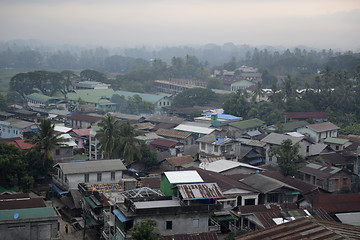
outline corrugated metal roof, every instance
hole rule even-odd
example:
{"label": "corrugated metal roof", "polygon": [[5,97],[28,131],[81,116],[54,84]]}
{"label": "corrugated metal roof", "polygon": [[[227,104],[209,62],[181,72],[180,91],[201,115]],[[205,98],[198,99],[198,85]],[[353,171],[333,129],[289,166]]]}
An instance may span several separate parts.
{"label": "corrugated metal roof", "polygon": [[42,207],[38,208],[28,208],[18,209],[4,210],[0,210],[0,221],[6,220],[25,219],[34,219],[39,218],[56,217],[55,211],[54,211],[53,207]]}
{"label": "corrugated metal roof", "polygon": [[340,129],[339,127],[334,124],[330,122],[321,122],[323,123],[312,124],[305,126],[317,132],[323,132],[332,130],[336,130]]}
{"label": "corrugated metal roof", "polygon": [[319,177],[323,178],[327,178],[338,172],[342,170],[341,168],[334,167],[327,165],[323,164],[309,163],[303,167],[299,169],[300,172],[305,173]]}
{"label": "corrugated metal roof", "polygon": [[220,198],[224,197],[219,187],[216,183],[200,183],[196,184],[185,184],[177,185],[179,192],[184,200],[203,199],[209,199]]}
{"label": "corrugated metal roof", "polygon": [[163,236],[164,240],[218,240],[218,237],[216,233],[214,232],[207,232],[205,233],[201,233],[185,234],[173,235],[167,236]]}
{"label": "corrugated metal roof", "polygon": [[204,182],[203,180],[197,172],[198,171],[192,170],[189,171],[178,171],[164,172],[165,175],[168,179],[171,184],[192,183],[200,183]]}
{"label": "corrugated metal roof", "polygon": [[114,95],[117,94],[120,96],[124,96],[126,100],[127,99],[130,97],[133,97],[134,95],[138,95],[141,97],[142,101],[149,102],[153,104],[154,104],[159,101],[167,97],[163,95],[148,94],[144,93],[133,92],[125,91],[118,91],[114,92]]}
{"label": "corrugated metal roof", "polygon": [[181,124],[174,128],[174,129],[178,131],[181,131],[194,133],[205,134],[209,134],[216,130],[215,129],[202,127],[196,126],[187,125],[183,124]]}
{"label": "corrugated metal roof", "polygon": [[236,237],[234,238],[237,240],[251,240],[266,239],[270,240],[272,239],[285,240],[292,239],[290,240],[305,239],[319,240],[322,239],[360,239],[360,226],[355,226],[329,221],[320,220],[308,217],[304,217],[293,221],[268,228]]}
{"label": "corrugated metal roof", "polygon": [[187,155],[183,156],[180,156],[176,157],[166,158],[166,162],[167,161],[172,165],[176,167],[180,166],[194,162],[194,160],[191,156]]}
{"label": "corrugated metal roof", "polygon": [[210,163],[202,164],[201,167],[203,169],[211,171],[220,173],[234,168],[246,168],[256,170],[264,170],[261,168],[257,167],[247,164],[233,161],[227,160],[219,160]]}
{"label": "corrugated metal roof", "polygon": [[237,128],[242,129],[247,129],[257,127],[259,127],[265,124],[265,122],[259,119],[255,118],[253,119],[252,119],[241,121],[230,123],[228,124],[230,125]]}
{"label": "corrugated metal roof", "polygon": [[62,170],[64,174],[72,174],[83,173],[98,172],[113,171],[126,170],[126,168],[121,159],[114,159],[110,160],[95,160],[79,162],[59,163],[57,164]]}
{"label": "corrugated metal roof", "polygon": [[350,141],[348,139],[344,139],[338,138],[329,137],[325,139],[324,142],[327,143],[338,144],[342,145]]}
{"label": "corrugated metal roof", "polygon": [[263,138],[261,141],[264,142],[271,144],[277,145],[281,145],[283,141],[289,139],[292,141],[292,145],[294,145],[299,142],[304,138],[302,137],[295,137],[283,134],[274,133],[270,133],[270,134]]}
{"label": "corrugated metal roof", "polygon": [[175,138],[181,139],[185,139],[192,135],[188,132],[178,131],[170,129],[158,129],[155,133],[160,136]]}
{"label": "corrugated metal roof", "polygon": [[241,182],[246,184],[258,190],[262,193],[267,193],[280,188],[285,187],[296,191],[300,190],[296,188],[282,182],[278,180],[259,174],[253,174],[241,180]]}

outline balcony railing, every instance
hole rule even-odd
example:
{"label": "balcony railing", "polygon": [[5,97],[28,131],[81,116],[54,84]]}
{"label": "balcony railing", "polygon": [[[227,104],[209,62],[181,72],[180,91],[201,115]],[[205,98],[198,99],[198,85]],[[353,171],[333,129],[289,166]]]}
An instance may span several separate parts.
{"label": "balcony railing", "polygon": [[220,226],[217,222],[212,219],[209,219],[209,223],[208,230],[210,232],[216,232],[220,231]]}
{"label": "balcony railing", "polygon": [[55,175],[52,175],[52,179],[53,183],[62,189],[67,190],[69,190],[70,187],[68,182],[64,182]]}

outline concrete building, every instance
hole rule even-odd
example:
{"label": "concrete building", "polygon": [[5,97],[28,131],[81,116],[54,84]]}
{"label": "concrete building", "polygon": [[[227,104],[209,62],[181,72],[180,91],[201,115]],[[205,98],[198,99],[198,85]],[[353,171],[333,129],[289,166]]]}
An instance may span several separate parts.
{"label": "concrete building", "polygon": [[89,184],[96,183],[118,183],[122,178],[123,172],[126,168],[123,163],[121,159],[113,159],[111,160],[98,160],[78,162],[60,163],[56,164],[55,167],[57,170],[57,175],[53,176],[53,182],[60,188],[64,190],[69,190],[78,189],[78,183],[85,183]]}
{"label": "concrete building", "polygon": [[300,128],[296,131],[307,136],[313,141],[316,142],[322,142],[327,138],[331,137],[335,138],[338,137],[338,131],[340,128],[334,124],[330,122],[321,122],[323,123],[311,124],[307,125],[302,128]]}
{"label": "concrete building", "polygon": [[32,132],[34,130],[38,128],[36,123],[34,122],[24,121],[19,119],[12,118],[2,121],[0,121],[0,138],[8,139],[9,138],[19,138],[23,139],[24,135],[24,133],[28,132]]}

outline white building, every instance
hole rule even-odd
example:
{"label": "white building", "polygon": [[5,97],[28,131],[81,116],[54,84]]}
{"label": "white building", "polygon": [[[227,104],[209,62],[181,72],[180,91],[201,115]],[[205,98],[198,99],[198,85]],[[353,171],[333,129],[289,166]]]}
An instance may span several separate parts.
{"label": "white building", "polygon": [[118,183],[122,178],[123,172],[126,168],[123,163],[121,159],[112,159],[110,160],[99,160],[78,162],[60,163],[56,164],[55,167],[58,172],[56,176],[53,176],[53,181],[56,185],[62,189],[67,190],[77,190],[79,183],[95,184],[97,183],[101,184],[108,183]]}

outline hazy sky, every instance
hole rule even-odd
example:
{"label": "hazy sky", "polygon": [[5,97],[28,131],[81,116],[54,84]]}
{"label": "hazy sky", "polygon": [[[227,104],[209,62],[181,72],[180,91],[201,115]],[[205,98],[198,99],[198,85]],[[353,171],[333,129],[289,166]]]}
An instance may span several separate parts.
{"label": "hazy sky", "polygon": [[287,46],[304,45],[323,48],[340,48],[344,50],[360,48],[360,0],[0,0],[0,40],[27,39],[38,39],[46,43],[113,46],[164,45],[204,44],[209,43],[222,44],[228,42],[239,44],[262,45],[283,45]]}

